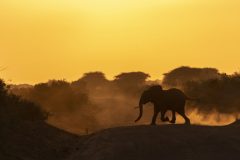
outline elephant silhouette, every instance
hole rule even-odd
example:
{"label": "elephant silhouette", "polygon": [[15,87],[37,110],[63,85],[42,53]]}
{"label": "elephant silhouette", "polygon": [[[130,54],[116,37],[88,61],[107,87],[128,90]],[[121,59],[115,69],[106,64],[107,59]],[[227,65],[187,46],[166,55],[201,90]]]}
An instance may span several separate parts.
{"label": "elephant silhouette", "polygon": [[194,100],[194,99],[187,97],[181,90],[174,88],[172,88],[164,91],[160,85],[156,85],[152,86],[143,92],[139,101],[139,108],[140,112],[138,118],[134,121],[136,122],[140,120],[142,116],[143,112],[143,105],[149,102],[153,103],[154,107],[154,113],[152,119],[151,125],[155,125],[156,123],[156,118],[159,112],[161,112],[161,120],[164,121],[169,121],[168,117],[164,117],[167,110],[171,110],[172,112],[172,118],[171,123],[175,123],[176,119],[176,112],[181,115],[184,119],[185,120],[185,124],[190,124],[190,119],[186,116],[185,111],[185,106],[186,100]]}

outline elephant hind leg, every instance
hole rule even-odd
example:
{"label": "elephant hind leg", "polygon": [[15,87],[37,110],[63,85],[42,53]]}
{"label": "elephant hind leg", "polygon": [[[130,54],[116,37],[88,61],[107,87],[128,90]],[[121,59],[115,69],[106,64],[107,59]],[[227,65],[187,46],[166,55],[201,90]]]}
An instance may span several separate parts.
{"label": "elephant hind leg", "polygon": [[184,118],[185,122],[185,124],[190,125],[190,119],[186,116],[184,111],[179,111],[181,112],[177,112]]}
{"label": "elephant hind leg", "polygon": [[162,110],[161,113],[161,118],[162,122],[170,121],[169,120],[169,118],[167,117],[165,117],[166,110]]}
{"label": "elephant hind leg", "polygon": [[172,120],[169,122],[174,124],[176,121],[176,115],[174,110],[172,110]]}

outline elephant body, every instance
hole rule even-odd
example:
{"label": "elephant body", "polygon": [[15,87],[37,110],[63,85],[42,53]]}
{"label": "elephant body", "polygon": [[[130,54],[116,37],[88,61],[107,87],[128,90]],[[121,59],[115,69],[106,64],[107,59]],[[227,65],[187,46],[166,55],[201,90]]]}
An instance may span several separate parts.
{"label": "elephant body", "polygon": [[190,124],[190,120],[185,114],[185,106],[186,100],[190,100],[181,90],[173,88],[168,90],[163,90],[161,86],[160,85],[156,85],[151,87],[147,90],[142,93],[139,103],[140,114],[139,115],[135,122],[139,120],[141,118],[143,110],[143,105],[149,102],[153,103],[154,107],[154,113],[153,115],[151,124],[155,126],[156,118],[159,112],[161,112],[161,120],[164,121],[169,121],[169,119],[164,117],[167,110],[171,110],[172,112],[172,118],[171,123],[175,123],[176,119],[176,115],[175,114],[176,112],[180,114],[185,120],[185,124]]}

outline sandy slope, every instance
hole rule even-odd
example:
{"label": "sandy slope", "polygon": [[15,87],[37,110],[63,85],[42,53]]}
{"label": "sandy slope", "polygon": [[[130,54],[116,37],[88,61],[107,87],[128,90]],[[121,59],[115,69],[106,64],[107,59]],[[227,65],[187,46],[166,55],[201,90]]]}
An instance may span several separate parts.
{"label": "sandy slope", "polygon": [[240,159],[240,125],[234,125],[222,127],[193,126],[177,125],[166,125],[164,126],[146,126],[124,127],[109,129],[96,133],[88,137],[84,142],[80,151],[70,156],[69,160],[143,160],[155,159],[168,160],[176,159],[183,160],[205,160],[207,159],[228,160]]}
{"label": "sandy slope", "polygon": [[83,137],[74,135],[55,128],[44,123],[22,123],[17,125],[7,126],[2,126],[0,134],[0,160],[84,160],[147,160],[151,159],[172,160],[176,159],[181,160],[206,160],[210,159],[221,160],[240,160],[240,127],[239,122],[228,126],[220,127],[196,126],[174,125],[152,126],[144,126],[122,127],[108,129]]}
{"label": "sandy slope", "polygon": [[1,125],[0,130],[0,160],[60,160],[64,159],[70,155],[74,150],[76,146],[74,145],[79,141],[81,141],[81,138],[53,127],[45,123],[29,122],[13,122],[13,124],[7,125]]}

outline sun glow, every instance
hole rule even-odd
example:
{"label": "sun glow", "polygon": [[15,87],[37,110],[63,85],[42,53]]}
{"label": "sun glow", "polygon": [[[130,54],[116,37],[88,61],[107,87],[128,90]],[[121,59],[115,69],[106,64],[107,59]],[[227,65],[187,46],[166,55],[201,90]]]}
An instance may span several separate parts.
{"label": "sun glow", "polygon": [[106,73],[107,77],[111,77],[121,72],[134,71],[143,71],[151,74],[153,79],[160,78],[163,73],[182,65],[188,65],[198,67],[216,67],[222,71],[230,73],[239,70],[238,62],[240,49],[239,47],[240,39],[240,21],[238,20],[240,15],[240,1],[236,0],[211,0],[213,1],[205,0],[43,0],[39,1],[33,0],[2,0],[0,3],[0,54],[1,58],[0,65],[8,68],[1,72],[2,78],[6,79],[10,79],[14,82],[25,83],[34,83],[51,79],[59,79],[66,78],[71,81],[78,78],[85,72],[99,70]]}

